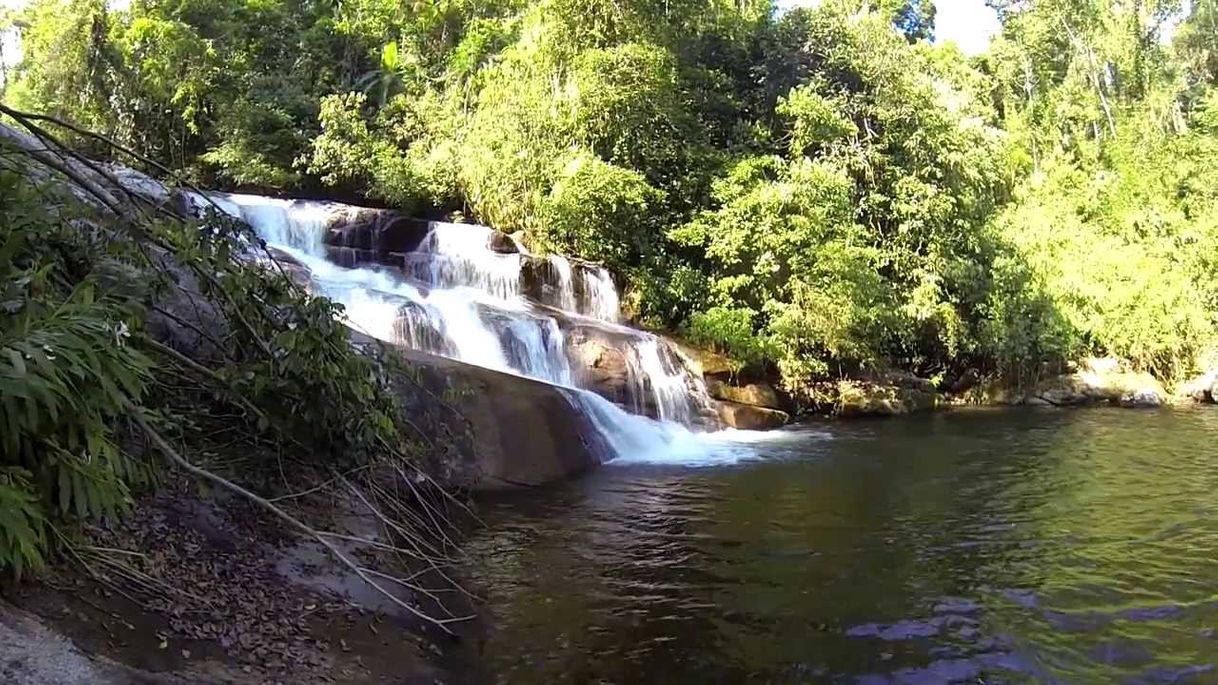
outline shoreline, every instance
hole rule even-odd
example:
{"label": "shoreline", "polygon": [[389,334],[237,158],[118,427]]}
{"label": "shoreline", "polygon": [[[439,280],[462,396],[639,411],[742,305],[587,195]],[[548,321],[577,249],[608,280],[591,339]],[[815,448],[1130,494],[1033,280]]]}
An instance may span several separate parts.
{"label": "shoreline", "polygon": [[112,557],[141,555],[143,563],[125,568],[98,558],[57,559],[39,578],[9,585],[0,592],[0,613],[27,644],[57,638],[41,656],[17,642],[0,647],[0,662],[26,664],[11,675],[19,682],[23,667],[32,682],[58,682],[34,676],[52,674],[58,662],[82,655],[97,668],[82,684],[111,673],[113,663],[138,678],[112,682],[373,683],[386,681],[431,683],[443,678],[471,640],[485,630],[481,615],[461,626],[456,637],[443,636],[384,600],[315,546],[282,532],[266,517],[226,502],[222,508],[215,493],[203,494],[183,477],[171,475],[169,483],[138,498],[130,514],[107,529],[90,528],[77,549],[103,549]]}

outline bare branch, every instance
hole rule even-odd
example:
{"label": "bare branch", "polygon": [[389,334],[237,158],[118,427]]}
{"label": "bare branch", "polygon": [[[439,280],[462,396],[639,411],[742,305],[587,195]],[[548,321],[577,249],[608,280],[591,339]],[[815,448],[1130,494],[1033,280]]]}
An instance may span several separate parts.
{"label": "bare branch", "polygon": [[152,443],[169,461],[193,475],[210,481],[246,499],[279,518],[303,534],[316,540],[340,562],[393,604],[450,635],[454,634],[448,626],[453,623],[469,620],[473,616],[446,618],[436,618],[410,605],[381,584],[366,570],[351,559],[325,535],[302,522],[274,504],[242,487],[218,475],[191,463],[182,457],[147,421],[139,411],[135,410],[131,414],[133,420],[142,430]]}

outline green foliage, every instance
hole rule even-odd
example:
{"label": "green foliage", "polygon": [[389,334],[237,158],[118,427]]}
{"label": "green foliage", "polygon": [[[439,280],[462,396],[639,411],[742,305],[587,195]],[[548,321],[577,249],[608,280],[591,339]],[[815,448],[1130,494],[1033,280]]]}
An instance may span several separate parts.
{"label": "green foliage", "polygon": [[[105,2],[90,0],[37,0],[23,12],[22,55],[8,96],[17,107],[53,114],[104,134],[168,166],[185,170],[205,181],[223,180],[241,185],[292,186],[301,182],[293,163],[306,150],[316,128],[320,96],[342,86],[354,84],[359,66],[343,55],[364,50],[360,43],[335,38],[330,7],[307,2],[222,2],[191,0],[182,3],[136,2],[126,11],[108,10]],[[84,138],[73,141],[98,155],[110,150]]]}
{"label": "green foliage", "polygon": [[[1214,188],[1218,180],[1212,160],[1218,144],[1208,120],[1213,94],[1206,80],[1206,3],[1199,4],[1181,28],[1174,50],[1181,55],[1179,70],[1171,66],[1167,50],[1155,39],[1174,5],[1151,3],[1119,16],[1110,6],[1062,1],[1011,14],[990,58],[1002,95],[1008,129],[1019,132],[1029,147],[1032,170],[1013,203],[996,219],[1000,231],[1017,247],[1036,296],[1037,310],[1057,312],[1025,354],[1042,354],[1046,341],[1050,349],[1065,347],[1067,354],[1113,354],[1169,382],[1185,377],[1215,346],[1214,233]],[[992,303],[996,311],[1018,311],[1014,301]]]}
{"label": "green foliage", "polygon": [[138,315],[138,291],[133,292],[120,264],[106,256],[105,237],[86,224],[72,225],[69,216],[52,216],[42,206],[46,200],[10,171],[0,172],[0,282],[0,413],[0,473],[0,565],[18,572],[39,565],[45,540],[44,522],[51,520],[85,520],[118,514],[128,505],[128,485],[147,482],[147,469],[120,448],[115,421],[144,398],[151,375],[149,360],[130,345],[129,336]]}
{"label": "green foliage", "polygon": [[1217,138],[1215,2],[1197,0],[1169,46],[1160,41],[1166,22],[1181,6],[1172,0],[1119,5],[1098,0],[995,1],[1004,29],[986,54],[970,61],[954,48],[930,45],[936,8],[932,2],[827,0],[812,8],[775,13],[772,3],[677,0],[451,0],[430,3],[357,0],[337,4],[235,0],[140,3],[116,13],[95,0],[38,0],[24,13],[26,54],[9,91],[17,102],[74,118],[205,181],[283,189],[330,187],[420,212],[455,210],[506,231],[521,231],[535,251],[559,250],[602,262],[628,280],[627,304],[640,323],[677,329],[735,356],[738,365],[778,372],[793,390],[824,376],[886,365],[951,380],[970,368],[1030,381],[1043,365],[1086,353],[1118,355],[1167,379],[1182,376],[1214,345],[1214,144]]}
{"label": "green foliage", "polygon": [[536,239],[546,246],[614,264],[627,263],[629,255],[642,249],[637,228],[647,225],[652,207],[662,198],[662,194],[648,184],[641,174],[615,166],[585,152],[574,151],[557,162],[562,166],[540,208],[540,228],[535,233]]}
{"label": "green foliage", "polygon": [[398,425],[410,425],[402,419],[400,404],[388,390],[393,359],[357,352],[352,346],[349,329],[341,322],[343,308],[327,299],[304,294],[282,275],[258,262],[237,257],[246,243],[258,240],[248,226],[211,212],[201,226],[191,223],[168,222],[154,226],[152,235],[193,271],[209,275],[200,284],[201,293],[210,301],[220,303],[224,319],[230,323],[228,334],[218,341],[226,363],[215,372],[228,390],[259,410],[259,414],[245,417],[257,432],[273,429],[280,441],[308,449],[312,458],[334,466],[365,464],[391,449],[414,454],[411,438],[399,432]]}
{"label": "green foliage", "polygon": [[17,467],[8,467],[0,471],[0,567],[9,567],[18,578],[27,570],[37,570],[44,562],[44,550],[46,543],[45,517],[28,471]]}
{"label": "green foliage", "polygon": [[[439,448],[440,435],[420,434],[420,411],[408,417],[392,386],[407,375],[401,359],[377,350],[356,350],[337,304],[302,292],[282,274],[249,257],[258,240],[248,226],[213,212],[201,221],[108,215],[82,203],[61,185],[32,183],[21,166],[17,172],[0,168],[0,566],[19,574],[43,563],[52,528],[121,515],[130,505],[132,490],[151,483],[155,475],[129,428],[130,416],[147,417],[182,444],[207,454],[216,447],[212,434],[247,445],[231,477],[257,489],[283,476],[284,451],[296,464],[323,472],[392,462],[396,468],[416,468]],[[212,312],[213,319],[193,325],[214,347],[193,361],[155,341],[146,328],[149,311],[188,297],[192,312]],[[15,151],[4,145],[0,159],[21,159]]]}
{"label": "green foliage", "polygon": [[774,140],[783,141],[774,154],[740,158],[712,188],[713,208],[668,234],[677,243],[700,248],[713,275],[709,305],[748,311],[786,383],[794,390],[827,371],[900,363],[928,373],[977,352],[982,324],[975,305],[987,297],[983,275],[1002,248],[987,226],[992,210],[1003,202],[1008,184],[1000,134],[974,115],[983,108],[940,72],[951,72],[950,57],[909,45],[891,30],[882,16],[851,18],[844,7],[829,3],[814,12],[801,12],[783,19],[806,55],[799,84],[777,100]]}
{"label": "green foliage", "polygon": [[745,307],[731,308],[725,307],[713,307],[706,311],[696,312],[689,318],[685,332],[691,342],[728,354],[734,373],[750,365],[760,365],[771,356],[765,340],[756,335],[754,322],[758,314],[753,310]]}

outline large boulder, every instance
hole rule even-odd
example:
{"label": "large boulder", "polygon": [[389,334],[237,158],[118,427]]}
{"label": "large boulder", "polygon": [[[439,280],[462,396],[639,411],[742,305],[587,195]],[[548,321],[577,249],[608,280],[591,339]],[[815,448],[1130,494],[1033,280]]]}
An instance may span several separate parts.
{"label": "large boulder", "polygon": [[931,386],[913,387],[905,387],[859,380],[841,381],[837,384],[837,398],[834,408],[836,414],[847,417],[876,416],[889,416],[906,414],[934,409],[938,402],[938,397]]}
{"label": "large boulder", "polygon": [[[401,267],[401,258],[394,255],[415,251],[420,246],[430,230],[430,222],[401,214],[393,210],[362,208],[349,208],[330,217],[323,240],[331,256],[344,255],[337,258],[349,266],[370,262]],[[339,251],[333,248],[346,248]]]}
{"label": "large boulder", "polygon": [[[712,426],[717,424],[716,415],[697,370],[686,356],[666,339],[653,340],[640,333],[615,325],[567,317],[559,314],[558,326],[563,329],[566,353],[578,386],[593,392],[633,413]],[[655,343],[660,365],[670,378],[679,375],[683,380],[684,405],[679,402],[672,388],[663,386],[658,389],[651,384],[655,378],[646,374],[647,357],[642,350],[649,343]]]}
{"label": "large boulder", "polygon": [[680,352],[688,361],[690,368],[709,381],[718,381],[727,383],[739,369],[728,356],[712,350],[696,347],[686,342],[675,339],[671,341]]}
{"label": "large boulder", "polygon": [[1110,358],[1095,358],[1082,361],[1075,372],[1054,377],[1041,382],[1024,398],[1024,403],[1036,405],[1069,406],[1103,403],[1129,407],[1156,407],[1165,403],[1169,397],[1160,383],[1148,373],[1132,371],[1118,360]]}
{"label": "large boulder", "polygon": [[[415,382],[405,384],[400,393],[408,410],[419,404],[436,404],[442,396],[458,412],[472,434],[472,445],[448,469],[448,482],[482,490],[538,486],[572,477],[588,470],[600,463],[603,454],[599,434],[561,388],[519,376],[507,374],[412,350],[403,349],[399,351],[417,373]],[[427,396],[420,397],[415,389],[423,387]]]}
{"label": "large boulder", "polygon": [[720,421],[726,426],[746,430],[766,430],[780,427],[788,423],[790,416],[785,412],[779,410],[721,400],[714,402]]}
{"label": "large boulder", "polygon": [[[595,289],[603,284],[604,270],[600,266],[567,256],[564,260],[569,270],[569,279],[565,284],[563,272],[554,261],[556,256],[546,257],[521,252],[521,287],[524,295],[537,303],[567,311],[597,317],[596,296]],[[503,236],[509,240],[511,236]]]}
{"label": "large boulder", "polygon": [[1177,398],[1187,401],[1192,401],[1200,403],[1211,403],[1218,400],[1218,369],[1211,369],[1202,374],[1183,383],[1178,388],[1176,394]]}
{"label": "large boulder", "polygon": [[[521,255],[521,287],[523,294],[535,302],[561,310],[568,309],[572,303],[564,301],[564,294],[560,285],[560,275],[551,261],[545,257],[532,255]],[[574,267],[572,273],[572,283],[568,284],[571,290],[565,294],[575,300]],[[575,308],[578,309],[577,302]]]}
{"label": "large boulder", "polygon": [[568,355],[582,382],[583,386],[612,401],[624,404],[629,398],[629,369],[623,347],[612,344],[608,339],[586,335],[577,331],[567,338]]}
{"label": "large boulder", "polygon": [[307,266],[290,254],[276,247],[267,246],[267,257],[259,259],[266,268],[281,270],[284,275],[298,287],[306,291],[311,290],[312,286],[311,272]]}
{"label": "large boulder", "polygon": [[496,231],[491,234],[488,248],[493,251],[502,254],[514,254],[519,253],[519,247],[515,240],[508,234]]}
{"label": "large boulder", "polygon": [[716,399],[765,408],[782,410],[785,406],[777,392],[771,385],[764,383],[753,383],[742,386],[731,385],[717,380],[711,380],[707,385],[709,394]]}

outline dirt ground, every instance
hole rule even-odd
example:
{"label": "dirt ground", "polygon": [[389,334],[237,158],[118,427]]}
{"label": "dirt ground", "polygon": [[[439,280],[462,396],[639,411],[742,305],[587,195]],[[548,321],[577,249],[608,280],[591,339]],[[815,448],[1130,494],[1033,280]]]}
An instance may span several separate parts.
{"label": "dirt ground", "polygon": [[0,616],[0,681],[23,683],[165,682],[266,683],[449,683],[478,681],[460,667],[480,629],[476,621],[461,627],[465,638],[455,638],[424,627],[406,612],[375,593],[350,572],[332,561],[319,546],[289,535],[243,503],[200,492],[194,482],[182,478],[137,501],[133,512],[114,525],[90,529],[84,544],[37,579],[4,587]]}

